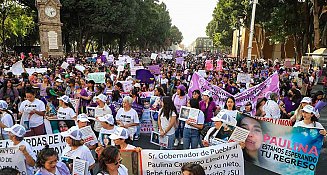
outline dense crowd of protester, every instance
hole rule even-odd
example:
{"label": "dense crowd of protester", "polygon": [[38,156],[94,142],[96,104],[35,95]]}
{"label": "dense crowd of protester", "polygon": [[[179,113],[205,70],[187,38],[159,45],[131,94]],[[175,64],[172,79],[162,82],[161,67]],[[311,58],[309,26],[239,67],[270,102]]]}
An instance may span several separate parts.
{"label": "dense crowd of protester", "polygon": [[[238,62],[234,59],[224,58],[220,55],[209,54],[202,58],[189,55],[185,57],[183,64],[176,64],[174,59],[168,60],[157,58],[146,63],[140,56],[131,55],[135,60],[135,65],[145,66],[150,65],[160,65],[160,74],[154,75],[153,83],[142,83],[131,74],[131,64],[125,63],[123,71],[118,71],[118,66],[101,57],[95,62],[91,61],[87,58],[75,58],[75,62],[71,64],[65,69],[60,66],[67,59],[61,58],[39,58],[35,56],[25,58],[23,62],[24,68],[47,68],[47,72],[30,74],[26,72],[16,76],[8,70],[12,65],[21,59],[16,57],[2,58],[0,76],[0,83],[1,139],[10,139],[13,146],[17,146],[24,156],[28,175],[33,174],[35,170],[37,175],[50,174],[70,174],[71,167],[59,161],[65,158],[78,158],[87,161],[90,175],[97,161],[99,164],[98,174],[127,174],[127,168],[121,164],[120,150],[141,149],[132,145],[140,138],[140,124],[142,115],[132,108],[134,104],[145,105],[140,96],[141,92],[151,92],[160,99],[155,103],[154,110],[158,110],[158,118],[151,118],[154,130],[160,133],[160,136],[168,136],[168,146],[160,149],[173,149],[182,144],[184,149],[193,149],[213,145],[211,138],[215,136],[223,121],[222,114],[226,114],[235,119],[238,112],[252,116],[287,119],[294,121],[294,127],[313,127],[321,129],[320,133],[326,136],[326,130],[318,121],[320,116],[319,112],[326,106],[327,70],[320,67],[314,69],[311,65],[306,71],[297,66],[285,68],[279,63],[253,61],[248,71],[245,62]],[[193,73],[205,69],[204,61],[208,59],[216,60],[223,59],[224,61],[222,70],[205,71],[206,78],[211,84],[216,85],[233,95],[241,92],[262,82],[276,71],[278,72],[280,84],[280,92],[271,94],[269,98],[262,98],[257,101],[249,102],[242,106],[236,106],[235,100],[232,96],[227,99],[224,106],[217,106],[213,100],[211,91],[194,90],[190,98],[188,94],[188,90]],[[67,144],[60,158],[57,152],[47,146],[36,156],[29,144],[23,140],[24,137],[46,135],[45,119],[72,119],[76,120],[76,125],[61,133]],[[196,123],[189,120],[183,121],[178,120],[183,105],[201,110]],[[91,124],[92,128],[98,137],[98,142],[85,144],[80,129]],[[105,72],[105,83],[97,83],[93,80],[88,80],[88,74],[95,72]],[[236,80],[239,73],[250,73],[251,80],[247,83],[241,83]],[[91,122],[86,114],[86,110],[88,106],[95,107],[95,121]],[[124,91],[123,85],[119,81],[132,80],[133,88],[128,92]],[[319,83],[321,78],[325,90],[312,93],[312,88]],[[184,172],[196,169],[200,172],[204,170],[190,165],[182,168]],[[113,102],[122,102],[122,107],[118,109],[110,107]],[[76,70],[75,65],[84,65],[85,71]],[[72,106],[72,100],[78,100],[77,107]],[[250,130],[249,140],[253,137],[251,128],[244,128]],[[201,131],[207,128],[207,132],[201,135]],[[247,143],[239,143],[244,148]]]}

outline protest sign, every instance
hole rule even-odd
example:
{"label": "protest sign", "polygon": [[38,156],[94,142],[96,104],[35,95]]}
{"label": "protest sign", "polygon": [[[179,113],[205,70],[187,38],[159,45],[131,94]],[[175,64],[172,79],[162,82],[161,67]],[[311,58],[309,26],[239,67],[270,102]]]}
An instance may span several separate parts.
{"label": "protest sign", "polygon": [[128,175],[137,175],[141,174],[141,168],[140,157],[140,153],[135,151],[136,150],[120,150],[120,156],[122,159],[122,163],[128,170]]}
{"label": "protest sign", "polygon": [[68,63],[64,61],[61,66],[61,68],[66,69],[68,68],[69,64]]}
{"label": "protest sign", "polygon": [[166,147],[168,146],[168,136],[164,136],[162,137],[161,138],[160,133],[152,131],[151,134],[150,143],[152,143],[159,146]]}
{"label": "protest sign", "polygon": [[211,139],[210,140],[210,144],[213,145],[217,145],[222,143],[233,142],[245,142],[249,134],[249,131],[245,129],[236,126],[230,125],[232,124],[223,123],[219,129],[218,128],[217,133],[215,137]]}
{"label": "protest sign", "polygon": [[151,53],[151,59],[155,60],[157,58],[158,54],[154,53]]}
{"label": "protest sign", "polygon": [[176,59],[176,65],[179,64],[183,65],[184,59],[183,57],[179,57],[177,58]]}
{"label": "protest sign", "polygon": [[[30,144],[33,150],[36,154],[44,148],[46,142],[48,144],[50,148],[54,148],[59,155],[61,155],[62,151],[66,145],[65,138],[63,137],[58,133],[57,134],[43,135],[39,136],[27,137],[24,138],[25,141]],[[8,140],[0,140],[0,148],[8,148],[9,144],[12,141]]]}
{"label": "protest sign", "polygon": [[183,150],[141,150],[142,164],[142,171],[144,175],[149,174],[181,174],[181,168],[184,164],[191,163],[200,164],[204,169],[207,174],[233,174],[244,175],[244,164],[242,152],[240,146],[235,143],[227,143],[214,146],[203,148]]}
{"label": "protest sign", "polygon": [[85,68],[84,66],[80,65],[76,65],[75,68],[80,71],[83,72],[84,72]]}
{"label": "protest sign", "polygon": [[132,83],[134,82],[130,81],[117,81],[120,82],[123,86],[123,90],[124,92],[128,92],[129,93],[133,88],[133,84]]}
{"label": "protest sign", "polygon": [[109,55],[107,58],[108,62],[114,62],[114,56],[113,55]]}
{"label": "protest sign", "polygon": [[244,73],[238,73],[237,78],[237,82],[244,83],[250,83],[251,81],[251,79],[250,74]]}
{"label": "protest sign", "polygon": [[21,75],[24,71],[22,61],[19,61],[14,64],[12,66],[10,70],[14,75]]}
{"label": "protest sign", "polygon": [[71,64],[75,63],[75,58],[73,57],[68,57],[66,60],[67,63]]}
{"label": "protest sign", "polygon": [[300,174],[313,175],[318,161],[320,151],[322,147],[322,141],[324,136],[320,134],[318,129],[312,128],[294,127],[278,125],[268,122],[260,120],[247,116],[239,114],[236,118],[238,122],[238,126],[243,127],[246,129],[250,130],[250,137],[245,141],[244,155],[244,159],[259,166],[279,174]]}
{"label": "protest sign", "polygon": [[[78,110],[80,100],[78,99],[70,98],[70,101],[75,111],[79,111]],[[78,112],[76,112],[76,113],[77,113]]]}
{"label": "protest sign", "polygon": [[175,53],[175,57],[183,57],[183,55],[184,51],[182,50],[176,50]]}
{"label": "protest sign", "polygon": [[277,119],[273,118],[261,117],[255,117],[256,119],[261,120],[272,123],[285,126],[293,126],[293,122],[289,119]]}
{"label": "protest sign", "polygon": [[105,74],[107,73],[103,72],[98,72],[94,73],[89,73],[88,76],[88,80],[92,80],[96,83],[105,83]]}
{"label": "protest sign", "polygon": [[130,72],[131,70],[131,75],[134,76],[132,75],[136,75],[136,71],[140,69],[144,69],[144,67],[142,66],[135,66],[132,68],[131,68]]}
{"label": "protest sign", "polygon": [[75,158],[77,159],[73,159],[73,168],[72,172],[73,170],[72,174],[75,175],[87,175],[88,173],[88,166],[87,161],[79,159]]}
{"label": "protest sign", "polygon": [[223,60],[217,60],[217,66],[216,70],[218,71],[222,71],[223,69]]}
{"label": "protest sign", "polygon": [[229,96],[233,96],[235,98],[236,102],[236,106],[242,106],[246,103],[250,101],[250,102],[254,102],[263,97],[269,97],[272,92],[274,92],[278,94],[279,90],[279,78],[277,72],[262,82],[262,83],[245,90],[241,93],[239,93],[235,95],[233,95],[229,93],[223,89],[215,85],[210,84],[205,78],[201,76],[197,73],[194,73],[191,80],[188,92],[189,96],[192,97],[192,93],[193,91],[198,89],[201,93],[205,91],[206,90],[208,90],[212,92],[212,97],[216,103],[216,104],[221,106],[223,107],[226,101]]}
{"label": "protest sign", "polygon": [[95,118],[95,107],[86,107],[86,112],[88,116],[88,117],[93,118]]}
{"label": "protest sign", "polygon": [[206,78],[207,76],[206,71],[204,70],[198,70],[197,73],[202,77]]}
{"label": "protest sign", "polygon": [[177,119],[184,121],[189,120],[187,119],[192,119],[192,123],[197,123],[197,119],[200,112],[200,110],[198,109],[188,107],[184,106],[182,106],[179,113],[179,118]]}
{"label": "protest sign", "polygon": [[85,126],[87,127],[80,128],[80,130],[83,135],[84,144],[85,143],[96,142],[97,144],[97,138],[91,127],[92,126]]}
{"label": "protest sign", "polygon": [[155,79],[153,74],[148,70],[144,69],[139,69],[141,70],[137,70],[136,73],[136,79],[139,80],[140,83],[146,83],[150,84],[154,83],[154,81]]}
{"label": "protest sign", "polygon": [[213,70],[213,60],[206,60],[205,63],[205,70],[211,70],[209,71]]}
{"label": "protest sign", "polygon": [[50,120],[49,120],[52,132],[54,134],[66,131],[73,126],[75,126],[75,120],[71,119],[52,119]]}
{"label": "protest sign", "polygon": [[309,68],[311,63],[312,57],[308,56],[302,56],[301,61],[301,69],[302,67],[304,71],[307,72]]}
{"label": "protest sign", "polygon": [[5,167],[10,167],[16,169],[20,172],[21,175],[28,175],[26,169],[25,162],[25,158],[23,154],[19,149],[18,147],[13,147],[11,148],[1,148],[0,151],[0,169],[4,168]]}
{"label": "protest sign", "polygon": [[149,69],[152,74],[156,74],[156,75],[160,74],[160,66],[158,65],[150,65],[152,66],[148,66],[148,71]]}

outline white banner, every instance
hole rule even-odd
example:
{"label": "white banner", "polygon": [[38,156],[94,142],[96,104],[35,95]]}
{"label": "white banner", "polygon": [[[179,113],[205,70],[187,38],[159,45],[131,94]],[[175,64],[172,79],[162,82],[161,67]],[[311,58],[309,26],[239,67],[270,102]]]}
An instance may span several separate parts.
{"label": "white banner", "polygon": [[200,164],[205,170],[206,174],[215,175],[226,175],[231,174],[244,175],[244,163],[242,151],[240,147],[237,143],[227,143],[209,147],[196,149],[182,150],[141,150],[142,158],[142,170],[144,175],[153,174],[181,174],[181,167],[185,164],[189,163],[193,163]]}
{"label": "white banner", "polygon": [[24,156],[22,152],[21,151],[20,152],[18,147],[12,148],[1,148],[0,151],[0,169],[1,169],[5,167],[10,167],[19,170],[20,174],[23,175],[27,175]]}
{"label": "white banner", "polygon": [[[36,154],[44,148],[46,143],[48,144],[50,148],[53,148],[57,151],[60,156],[62,152],[66,145],[65,140],[64,136],[63,138],[59,133],[57,134],[45,135],[30,137],[25,137],[24,140],[31,145],[31,146],[33,150]],[[0,140],[0,148],[6,148],[9,146],[10,140]]]}

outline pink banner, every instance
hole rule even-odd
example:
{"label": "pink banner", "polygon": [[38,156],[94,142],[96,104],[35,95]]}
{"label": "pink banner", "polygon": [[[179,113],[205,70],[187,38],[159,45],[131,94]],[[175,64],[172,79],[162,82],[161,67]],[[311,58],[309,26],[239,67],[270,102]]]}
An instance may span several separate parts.
{"label": "pink banner", "polygon": [[[236,103],[237,106],[241,106],[245,105],[249,101],[253,103],[253,108],[259,98],[265,97],[268,98],[272,92],[274,92],[278,93],[279,91],[279,78],[277,72],[268,78],[263,82],[242,92],[235,95],[234,96]],[[188,93],[191,98],[193,91],[198,89],[201,93],[206,90],[210,90],[211,91],[213,96],[212,97],[216,103],[218,105],[222,107],[223,107],[228,97],[233,95],[229,93],[223,89],[215,85],[210,84],[205,78],[196,73],[194,73],[191,81]]]}
{"label": "pink banner", "polygon": [[217,71],[222,71],[223,69],[223,60],[217,60],[217,69],[216,67]]}
{"label": "pink banner", "polygon": [[213,70],[213,60],[206,60],[205,65],[205,70],[211,70],[209,71]]}

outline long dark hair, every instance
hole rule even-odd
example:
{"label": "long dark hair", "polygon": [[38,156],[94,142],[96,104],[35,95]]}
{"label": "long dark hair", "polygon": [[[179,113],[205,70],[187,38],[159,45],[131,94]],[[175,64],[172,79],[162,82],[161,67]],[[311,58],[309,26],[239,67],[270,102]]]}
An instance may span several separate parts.
{"label": "long dark hair", "polygon": [[224,109],[227,109],[227,102],[229,99],[233,99],[232,100],[234,104],[233,108],[232,109],[232,110],[236,110],[236,106],[235,99],[233,96],[231,96],[227,98],[224,106]]}
{"label": "long dark hair", "polygon": [[40,167],[38,168],[44,167],[45,163],[49,157],[54,156],[56,156],[58,160],[58,153],[54,150],[56,149],[50,148],[49,149],[49,145],[46,145],[45,148],[44,148],[39,152],[37,156],[36,167]]}
{"label": "long dark hair", "polygon": [[204,169],[200,164],[196,164],[190,163],[191,164],[186,164],[182,166],[182,169],[181,167],[182,172],[187,171],[188,171],[193,175],[205,175],[205,173]]}
{"label": "long dark hair", "polygon": [[7,79],[4,81],[3,88],[4,92],[3,93],[5,94],[8,87],[7,88],[7,83],[10,82],[11,82],[11,90],[14,91],[13,83],[11,79]]}
{"label": "long dark hair", "polygon": [[111,163],[115,163],[116,161],[116,159],[119,154],[120,153],[118,148],[114,146],[109,146],[105,148],[102,152],[99,157],[99,167],[100,171],[110,173],[107,171],[107,167],[106,164]]}
{"label": "long dark hair", "polygon": [[160,86],[156,87],[156,88],[158,91],[160,95],[158,96],[165,96],[164,89]]}
{"label": "long dark hair", "polygon": [[161,109],[160,117],[162,114],[168,119],[169,119],[171,112],[175,112],[175,114],[177,114],[176,107],[175,107],[171,97],[170,96],[166,96],[162,98],[163,102],[163,106],[164,104],[162,111]]}

